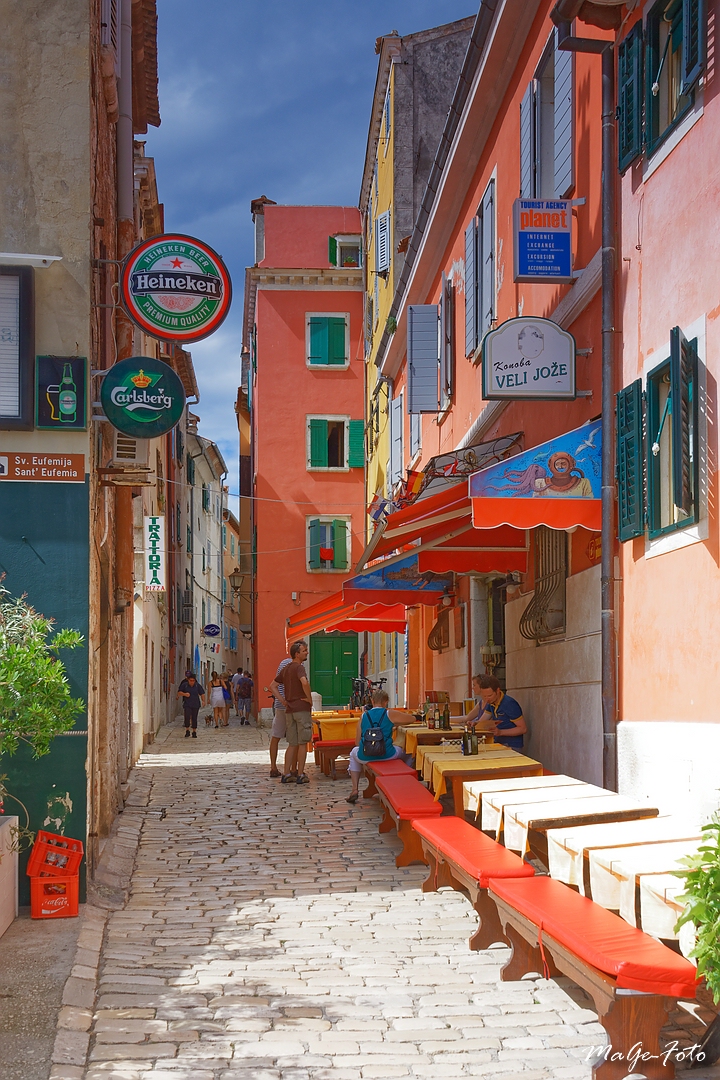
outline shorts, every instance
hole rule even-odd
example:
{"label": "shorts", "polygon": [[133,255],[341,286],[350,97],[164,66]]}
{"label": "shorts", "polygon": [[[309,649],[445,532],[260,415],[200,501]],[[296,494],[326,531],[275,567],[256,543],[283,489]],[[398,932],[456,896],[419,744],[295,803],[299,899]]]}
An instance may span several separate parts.
{"label": "shorts", "polygon": [[286,708],[285,714],[286,718],[286,737],[289,746],[298,746],[310,742],[312,738],[312,715],[310,710],[296,711],[292,711]]}
{"label": "shorts", "polygon": [[358,757],[358,747],[353,747],[350,753],[349,764],[349,773],[361,774],[365,764],[372,764],[376,761],[388,761],[397,758],[405,758],[404,753],[400,747],[393,746],[393,752],[382,759],[373,759],[367,762]]}
{"label": "shorts", "polygon": [[236,706],[238,713],[248,714],[250,713],[251,699],[247,698],[238,697]]}
{"label": "shorts", "polygon": [[271,737],[280,739],[286,737],[286,711],[284,707],[277,707],[276,705],[271,732]]}

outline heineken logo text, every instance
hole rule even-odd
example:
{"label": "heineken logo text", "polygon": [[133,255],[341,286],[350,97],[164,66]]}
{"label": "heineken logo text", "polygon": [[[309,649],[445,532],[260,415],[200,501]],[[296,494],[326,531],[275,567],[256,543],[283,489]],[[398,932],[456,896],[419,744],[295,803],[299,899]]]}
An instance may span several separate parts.
{"label": "heineken logo text", "polygon": [[155,292],[188,294],[193,293],[204,295],[216,300],[222,299],[223,293],[223,284],[221,278],[205,275],[188,273],[178,274],[136,272],[131,275],[130,284],[131,294],[135,296],[144,295]]}

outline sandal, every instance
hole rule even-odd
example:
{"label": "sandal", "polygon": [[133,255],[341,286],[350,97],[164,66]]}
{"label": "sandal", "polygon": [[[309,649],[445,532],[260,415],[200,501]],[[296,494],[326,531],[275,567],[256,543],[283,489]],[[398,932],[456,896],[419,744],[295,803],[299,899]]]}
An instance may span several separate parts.
{"label": "sandal", "polygon": [[356,803],[359,797],[359,793],[353,793],[345,799],[346,802],[352,804]]}
{"label": "sandal", "polygon": [[292,774],[283,774],[281,780],[281,784],[296,783],[296,777]]}
{"label": "sandal", "polygon": [[272,778],[276,778],[281,776],[281,773],[276,769],[271,769],[269,776]]}
{"label": "sandal", "polygon": [[296,784],[309,784],[309,777],[304,773],[298,776],[296,780]]}

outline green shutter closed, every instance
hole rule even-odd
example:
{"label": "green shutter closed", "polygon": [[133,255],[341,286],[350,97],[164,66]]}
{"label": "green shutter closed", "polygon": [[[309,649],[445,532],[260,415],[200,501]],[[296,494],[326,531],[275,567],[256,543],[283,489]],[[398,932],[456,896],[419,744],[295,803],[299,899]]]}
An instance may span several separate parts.
{"label": "green shutter closed", "polygon": [[693,433],[697,430],[697,419],[696,415],[697,395],[693,391],[696,385],[697,360],[696,339],[689,343],[678,326],[671,329],[671,353],[670,376],[672,403],[671,419],[672,423],[672,460],[674,504],[690,516],[693,510],[695,485],[694,478],[695,463],[692,448]]}
{"label": "green shutter closed", "polygon": [[323,365],[327,365],[329,361],[328,346],[328,320],[324,317],[310,317],[310,346],[308,359],[310,364]]}
{"label": "green shutter closed", "polygon": [[619,540],[624,541],[644,534],[643,438],[642,385],[641,380],[637,380],[616,394],[617,436],[618,529]]}
{"label": "green shutter closed", "polygon": [[363,468],[365,464],[364,429],[365,427],[363,420],[351,420],[349,423],[349,449],[348,464],[350,468]]}
{"label": "green shutter closed", "polygon": [[321,562],[320,556],[321,536],[321,528],[319,519],[314,519],[309,522],[309,567],[315,569],[320,568]]}
{"label": "green shutter closed", "polygon": [[682,32],[683,36],[682,45],[681,95],[689,94],[705,67],[707,23],[706,0],[683,0]]}
{"label": "green shutter closed", "polygon": [[328,239],[328,260],[331,266],[337,266],[337,241],[335,237],[331,236]]}
{"label": "green shutter closed", "polygon": [[348,565],[347,550],[347,523],[343,520],[337,519],[333,521],[333,552],[334,550],[333,565],[335,569],[346,569]]}
{"label": "green shutter closed", "polygon": [[328,358],[327,362],[332,365],[343,365],[347,362],[346,347],[346,326],[344,318],[331,317],[326,320],[327,324],[328,344]]}
{"label": "green shutter closed", "polygon": [[328,422],[323,419],[312,419],[309,421],[310,427],[310,467],[317,468],[328,468]]}
{"label": "green shutter closed", "polygon": [[642,22],[639,20],[620,44],[618,50],[618,160],[620,172],[624,171],[642,151]]}

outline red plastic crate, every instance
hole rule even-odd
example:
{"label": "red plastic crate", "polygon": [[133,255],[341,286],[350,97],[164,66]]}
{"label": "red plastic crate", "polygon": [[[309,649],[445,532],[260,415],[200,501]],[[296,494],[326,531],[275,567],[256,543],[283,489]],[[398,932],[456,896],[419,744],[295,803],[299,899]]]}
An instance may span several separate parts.
{"label": "red plastic crate", "polygon": [[31,918],[38,919],[76,917],[79,913],[79,879],[77,875],[62,877],[31,877]]}
{"label": "red plastic crate", "polygon": [[78,874],[83,855],[83,844],[79,840],[39,830],[27,867],[27,875],[31,877],[59,876],[64,877]]}

